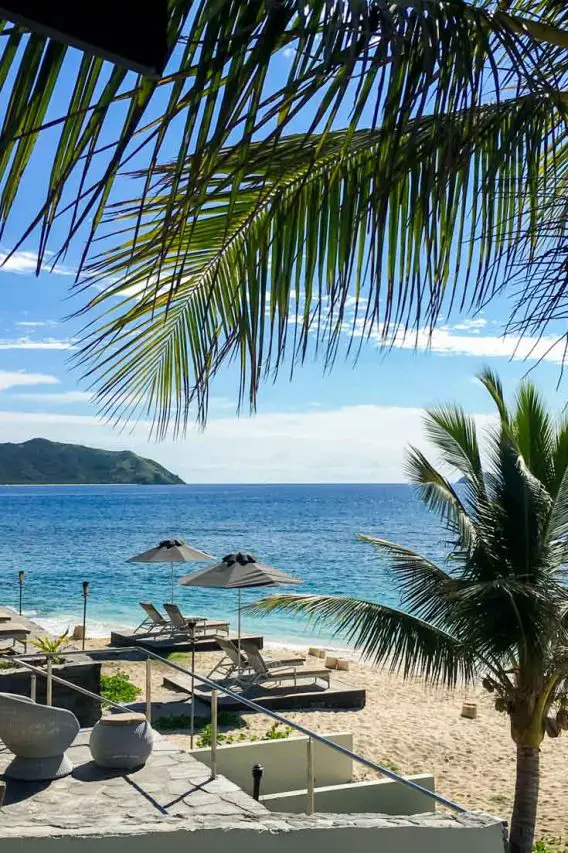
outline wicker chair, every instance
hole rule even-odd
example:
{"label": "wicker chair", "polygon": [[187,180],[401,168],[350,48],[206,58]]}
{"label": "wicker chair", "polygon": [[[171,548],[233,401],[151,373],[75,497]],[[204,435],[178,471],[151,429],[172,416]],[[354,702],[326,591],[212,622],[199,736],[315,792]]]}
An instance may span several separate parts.
{"label": "wicker chair", "polygon": [[0,693],[0,738],[8,749],[14,753],[14,758],[5,771],[5,777],[26,781],[34,781],[55,779],[70,774],[74,766],[65,754],[65,750],[70,746],[80,729],[79,722],[73,713],[64,709],[37,704],[27,697],[8,693]]}

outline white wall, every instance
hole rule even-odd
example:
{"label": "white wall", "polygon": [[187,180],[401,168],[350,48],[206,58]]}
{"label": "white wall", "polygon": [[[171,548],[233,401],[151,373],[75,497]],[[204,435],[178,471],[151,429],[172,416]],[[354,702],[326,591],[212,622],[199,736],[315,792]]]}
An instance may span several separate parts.
{"label": "white wall", "polygon": [[445,821],[434,821],[402,825],[401,818],[390,826],[387,818],[375,825],[292,828],[282,831],[262,831],[227,826],[217,829],[188,831],[184,829],[127,836],[75,837],[1,839],[3,853],[45,853],[155,853],[159,850],[165,850],[169,853],[218,853],[229,848],[232,853],[332,853],[421,853],[504,853],[505,849],[502,824],[496,820],[470,825],[448,827]]}
{"label": "white wall", "polygon": [[[247,793],[253,793],[252,767],[257,763],[265,767],[261,785],[261,794],[270,794],[305,789],[307,774],[307,737],[292,737],[287,739],[217,746],[217,771],[236,784]],[[316,740],[314,744],[314,757],[316,786],[340,785],[351,781],[353,772],[352,759]],[[352,733],[324,734],[331,741],[351,750],[353,746]],[[194,758],[211,767],[210,747],[191,751]]]}
{"label": "white wall", "polygon": [[[434,811],[434,802],[427,795],[412,789],[399,782],[386,779],[382,779],[320,788],[316,788],[315,797],[315,807],[317,813],[365,813],[395,815],[415,815]],[[263,803],[270,811],[302,814],[306,812],[306,789],[284,793],[272,794],[260,798]],[[434,776],[427,774],[407,777],[430,792],[435,790]]]}

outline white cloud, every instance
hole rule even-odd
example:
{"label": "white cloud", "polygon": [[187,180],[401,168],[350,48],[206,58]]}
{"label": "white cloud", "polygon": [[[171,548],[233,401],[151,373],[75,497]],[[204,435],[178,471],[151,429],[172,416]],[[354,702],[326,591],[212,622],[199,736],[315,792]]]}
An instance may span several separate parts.
{"label": "white cloud", "polygon": [[[16,251],[11,255],[7,252],[0,252],[0,272],[10,272],[18,274],[35,274],[37,267],[38,258],[37,253],[28,251]],[[63,265],[56,265],[52,268],[48,260],[44,260],[41,271],[50,272],[57,275],[71,276],[76,274],[73,270]]]}
{"label": "white cloud", "polygon": [[57,321],[51,320],[45,320],[41,321],[19,321],[14,324],[19,327],[33,328],[48,327],[52,327],[58,325]]}
{"label": "white cloud", "polygon": [[51,385],[58,384],[59,380],[54,376],[46,374],[34,373],[30,373],[23,371],[10,371],[0,370],[0,390],[5,390],[13,387],[22,386],[31,386],[43,384]]}
{"label": "white cloud", "polygon": [[47,406],[54,405],[63,405],[81,403],[88,403],[92,401],[93,396],[90,392],[74,391],[65,391],[67,392],[45,393],[20,393],[16,395],[17,399],[44,404]]}
{"label": "white cloud", "polygon": [[[148,442],[150,425],[142,422],[133,433],[118,432],[94,416],[67,415],[52,413],[0,412],[0,441],[22,441],[36,436],[111,449],[129,449],[160,462],[190,483],[310,482],[399,482],[404,480],[404,452],[409,442],[425,448],[421,409],[360,404],[335,410],[265,414],[250,418],[211,418],[205,432],[191,429],[185,439],[157,444]],[[477,416],[481,424],[488,422],[486,416]]]}
{"label": "white cloud", "polygon": [[25,337],[10,339],[0,339],[0,350],[74,350],[76,347],[72,340],[66,339],[47,338],[39,340],[35,340]]}
{"label": "white cloud", "polygon": [[461,326],[436,328],[431,332],[425,328],[405,335],[402,331],[396,334],[392,345],[397,349],[428,350],[440,354],[473,356],[479,358],[504,358],[518,360],[541,360],[561,364],[565,357],[565,343],[554,336],[544,336],[540,338],[531,336],[518,337],[514,335],[502,336],[478,334],[455,334],[453,329],[460,330]]}

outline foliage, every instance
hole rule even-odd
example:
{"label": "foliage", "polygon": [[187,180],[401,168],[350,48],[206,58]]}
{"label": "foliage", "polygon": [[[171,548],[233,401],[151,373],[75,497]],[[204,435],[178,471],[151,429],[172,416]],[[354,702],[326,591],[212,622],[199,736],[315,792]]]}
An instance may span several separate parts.
{"label": "foliage", "polygon": [[55,653],[65,650],[66,644],[69,633],[69,628],[67,628],[65,632],[57,638],[52,638],[47,636],[41,637],[37,637],[31,644],[45,654],[50,656],[51,660],[54,665],[58,665],[64,663],[64,658]]}
{"label": "foliage", "polygon": [[[534,324],[541,328],[551,314],[538,311],[540,293],[558,311],[558,287],[565,281],[566,61],[568,13],[561,2],[522,0],[410,0],[406,2],[295,0],[168,0],[170,63],[162,80],[143,78],[87,55],[73,62],[67,46],[0,21],[0,84],[3,120],[0,129],[0,234],[10,222],[20,187],[33,180],[34,197],[40,200],[21,241],[38,231],[38,261],[59,265],[72,239],[80,238],[83,251],[77,277],[90,314],[78,358],[95,384],[102,409],[117,417],[150,412],[160,430],[184,426],[194,399],[202,421],[206,417],[208,386],[221,365],[233,357],[240,362],[240,395],[254,405],[259,384],[270,370],[305,357],[312,331],[329,365],[344,335],[356,350],[367,334],[388,343],[407,330],[426,329],[453,306],[479,306],[530,258]],[[44,133],[53,147],[49,169],[36,169]],[[116,184],[117,170],[136,166],[130,192]],[[548,264],[550,242],[558,254]]]}
{"label": "foliage", "polygon": [[273,740],[286,739],[291,736],[292,731],[291,727],[287,726],[282,727],[282,724],[275,722],[261,738],[263,740]]}
{"label": "foliage", "polygon": [[110,675],[101,675],[101,682],[100,693],[102,697],[118,704],[126,703],[134,701],[142,692],[140,688],[131,682],[129,675],[121,669]]}
{"label": "foliage", "polygon": [[568,848],[562,847],[560,846],[562,843],[561,839],[555,838],[549,838],[545,839],[541,839],[536,842],[533,849],[534,853],[568,853]]}
{"label": "foliage", "polygon": [[[281,728],[279,723],[274,723],[264,734],[259,736],[251,735],[245,732],[239,732],[238,734],[218,732],[217,739],[218,743],[227,745],[235,743],[263,741],[264,740],[277,740],[289,738],[293,729],[286,726]],[[206,747],[211,745],[212,739],[211,723],[204,727],[200,736],[197,741],[197,747]]]}
{"label": "foliage", "polygon": [[[168,731],[191,728],[191,719],[190,715],[182,714],[184,715],[171,715],[159,717],[153,722],[153,726],[160,731]],[[220,711],[218,714],[218,725],[233,728],[242,728],[246,727],[246,723],[238,713],[230,711]],[[206,727],[209,721],[207,717],[196,716],[194,719],[194,730],[199,731]]]}
{"label": "foliage", "polygon": [[[373,544],[387,562],[400,595],[400,609],[354,598],[308,595],[274,595],[250,607],[262,613],[281,611],[305,614],[318,624],[330,625],[374,663],[408,675],[421,674],[432,682],[454,685],[459,678],[469,682],[482,676],[484,688],[495,696],[495,710],[508,715],[512,738],[517,746],[517,786],[511,826],[510,853],[527,853],[531,848],[537,808],[539,747],[545,735],[555,738],[568,728],[568,590],[565,567],[568,559],[568,419],[556,420],[549,414],[534,384],[522,382],[513,407],[507,405],[499,378],[488,369],[478,377],[497,406],[500,421],[486,435],[486,460],[483,464],[475,420],[457,406],[442,406],[426,413],[426,433],[446,468],[437,470],[420,450],[411,447],[408,455],[407,472],[427,507],[438,514],[448,533],[450,552],[444,568],[405,547],[371,535],[360,538]],[[460,487],[453,487],[450,477],[461,476]]]}

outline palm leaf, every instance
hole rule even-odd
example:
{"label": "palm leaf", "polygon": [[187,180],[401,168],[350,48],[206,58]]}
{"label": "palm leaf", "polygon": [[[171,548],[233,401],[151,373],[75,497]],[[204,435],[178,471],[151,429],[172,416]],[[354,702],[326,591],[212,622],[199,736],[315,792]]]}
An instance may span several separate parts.
{"label": "palm leaf", "polygon": [[[328,364],[334,357],[343,333],[359,344],[368,334],[385,338],[407,325],[434,322],[443,303],[441,289],[446,285],[451,302],[464,258],[457,245],[466,238],[472,197],[482,212],[479,234],[485,234],[485,221],[500,222],[498,245],[514,242],[518,208],[533,205],[533,189],[525,177],[533,156],[541,162],[543,126],[556,127],[563,119],[549,98],[537,95],[447,117],[442,134],[438,118],[417,119],[406,136],[386,129],[333,132],[320,136],[291,136],[270,144],[253,144],[244,163],[240,146],[223,151],[207,191],[201,217],[188,210],[187,195],[202,161],[189,157],[180,180],[178,161],[155,170],[155,184],[140,219],[140,199],[128,200],[111,209],[111,247],[92,262],[85,284],[95,285],[97,294],[86,307],[102,314],[102,320],[88,331],[82,354],[98,379],[99,397],[106,411],[121,416],[126,393],[145,402],[164,430],[170,414],[176,426],[184,425],[194,395],[202,420],[206,411],[208,383],[226,359],[236,357],[240,365],[241,391],[253,406],[263,372],[281,367],[288,346],[292,363],[305,357],[312,334],[325,345]],[[495,194],[495,180],[506,184],[507,192]],[[239,169],[240,181],[236,194],[232,184],[235,169]],[[476,266],[472,255],[466,261],[470,271]],[[356,309],[349,315],[346,307],[354,301]]]}
{"label": "palm leaf", "polygon": [[459,588],[459,580],[446,572],[434,563],[410,549],[383,539],[368,535],[359,535],[361,540],[373,544],[387,561],[392,575],[400,594],[402,607],[434,625],[448,625],[451,620],[452,603]]}
{"label": "palm leaf", "polygon": [[454,488],[449,482],[428,460],[422,452],[411,446],[407,454],[406,473],[408,478],[411,483],[419,488],[420,497],[427,507],[437,513],[443,522],[452,532],[463,548],[470,549],[475,541],[476,537],[475,525]]}
{"label": "palm leaf", "polygon": [[530,382],[523,382],[519,388],[514,419],[511,425],[518,449],[523,458],[524,463],[535,477],[552,493],[555,479],[554,452],[554,425],[547,411],[543,400],[534,384]]}
{"label": "palm leaf", "polygon": [[502,384],[497,374],[489,368],[486,368],[479,373],[477,378],[490,394],[498,409],[501,421],[504,426],[508,426],[510,421],[510,415],[504,397]]}
{"label": "palm leaf", "polygon": [[[38,208],[23,236],[40,226],[40,261],[48,246],[56,215],[68,213],[69,228],[62,249],[93,220],[87,231],[87,246],[98,228],[120,165],[143,156],[148,168],[137,213],[142,216],[157,164],[171,132],[177,135],[176,173],[165,208],[167,214],[179,205],[179,188],[190,151],[197,166],[185,183],[184,212],[203,208],[220,152],[230,138],[240,144],[241,164],[246,164],[252,139],[278,140],[291,120],[308,106],[312,106],[311,130],[331,129],[345,104],[353,107],[348,130],[354,131],[367,113],[373,116],[373,127],[383,126],[391,131],[391,153],[409,118],[432,112],[437,117],[488,101],[498,79],[520,90],[557,92],[557,51],[566,43],[565,19],[540,3],[537,10],[515,4],[515,12],[495,11],[488,2],[422,0],[401,4],[312,2],[308,4],[262,0],[169,0],[169,44],[174,48],[166,76],[161,81],[149,81],[88,56],[77,62],[77,52],[1,21],[0,87],[11,85],[11,95],[6,99],[0,136],[4,154],[0,159],[0,227],[10,220],[19,183],[34,162],[33,154],[44,130],[54,139],[54,158],[42,185],[34,171]],[[267,70],[279,51],[290,44],[296,55],[281,86],[268,86]],[[227,181],[234,198],[241,181],[241,169],[236,165]]]}
{"label": "palm leaf", "polygon": [[280,612],[306,615],[315,627],[331,628],[335,635],[344,639],[376,666],[386,665],[394,672],[401,672],[405,678],[420,674],[432,682],[453,686],[460,679],[471,680],[474,674],[474,667],[468,647],[459,643],[452,635],[410,614],[372,602],[349,598],[324,596],[283,594],[267,597],[246,608],[257,614]]}
{"label": "palm leaf", "polygon": [[442,406],[435,409],[428,410],[425,416],[425,430],[429,439],[441,454],[445,464],[458,471],[463,475],[465,488],[472,505],[481,505],[485,498],[485,480],[474,417],[468,416],[460,406]]}

